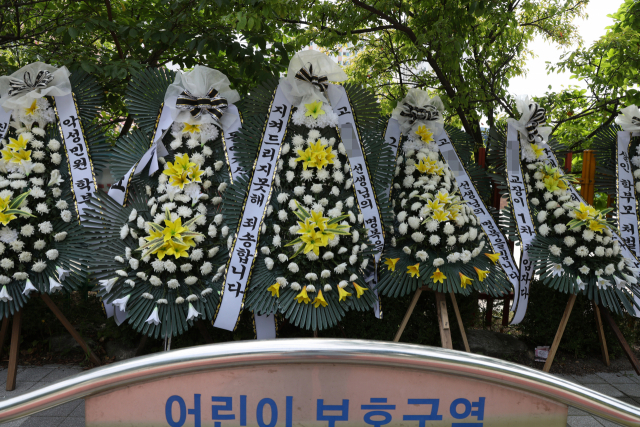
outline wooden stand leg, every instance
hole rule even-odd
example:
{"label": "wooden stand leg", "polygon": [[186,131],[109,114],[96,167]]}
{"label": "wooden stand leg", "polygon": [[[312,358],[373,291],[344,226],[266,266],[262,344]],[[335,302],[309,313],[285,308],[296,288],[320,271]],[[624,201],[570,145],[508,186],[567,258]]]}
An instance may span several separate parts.
{"label": "wooden stand leg", "polygon": [[392,342],[398,342],[405,328],[419,298],[422,292],[422,288],[418,288],[404,317],[399,329],[394,338]]}
{"label": "wooden stand leg", "polygon": [[6,391],[14,391],[16,386],[17,366],[19,353],[19,349],[21,329],[21,318],[22,310],[18,310],[14,315],[13,318],[10,352],[6,386]]}
{"label": "wooden stand leg", "polygon": [[0,359],[1,359],[5,342],[8,329],[9,322],[9,318],[8,317],[4,317],[2,323],[2,325],[0,331]]}
{"label": "wooden stand leg", "polygon": [[486,304],[485,325],[490,330],[492,330],[493,312],[494,299],[488,296],[487,295]]}
{"label": "wooden stand leg", "polygon": [[571,313],[574,304],[576,299],[576,295],[570,295],[567,305],[556,334],[543,369],[544,372],[549,372],[554,358],[562,337]]}
{"label": "wooden stand leg", "polygon": [[198,328],[200,333],[204,339],[206,343],[210,344],[214,342],[207,328],[206,327],[206,323],[204,320],[200,319],[195,322],[197,327]]}
{"label": "wooden stand leg", "polygon": [[638,360],[619,329],[607,309],[601,307],[601,312],[605,320],[609,325],[620,343],[627,357],[637,374],[640,375],[640,363]]}
{"label": "wooden stand leg", "polygon": [[466,352],[470,352],[470,348],[467,339],[461,316],[459,310],[454,292],[451,292],[450,295],[452,303],[456,317],[462,337],[465,349]]}
{"label": "wooden stand leg", "polygon": [[55,304],[46,293],[40,293],[41,297],[54,314],[72,336],[76,341],[82,348],[86,355],[87,353],[90,359],[95,365],[100,366],[101,363],[99,358],[94,354],[79,334]]}
{"label": "wooden stand leg", "polygon": [[436,292],[436,303],[438,320],[440,332],[442,347],[449,349],[453,349],[449,322],[446,304],[446,299],[444,294],[440,292]]}
{"label": "wooden stand leg", "polygon": [[148,338],[147,335],[143,335],[140,341],[139,345],[136,350],[135,356],[141,356],[142,354]]}
{"label": "wooden stand leg", "polygon": [[603,325],[602,321],[599,306],[592,302],[593,306],[596,320],[596,326],[602,354],[604,364],[607,366],[610,366],[610,362],[609,357],[606,340],[604,333]]}
{"label": "wooden stand leg", "polygon": [[503,305],[502,324],[500,329],[500,333],[504,333],[504,328],[508,326],[509,322],[510,304],[511,298],[512,298],[511,294],[509,294],[505,296]]}

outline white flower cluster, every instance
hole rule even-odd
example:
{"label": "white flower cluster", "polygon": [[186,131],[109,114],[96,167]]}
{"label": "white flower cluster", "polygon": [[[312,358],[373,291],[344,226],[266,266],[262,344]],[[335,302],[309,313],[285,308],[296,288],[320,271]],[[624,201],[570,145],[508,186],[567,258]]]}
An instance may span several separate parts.
{"label": "white flower cluster", "polygon": [[314,128],[319,128],[334,127],[338,125],[338,117],[329,104],[324,104],[321,106],[317,106],[322,113],[315,115],[309,114],[309,108],[303,103],[301,103],[293,114],[292,120],[296,125],[303,126],[313,129]]}
{"label": "white flower cluster", "polygon": [[[398,155],[391,200],[397,222],[391,231],[394,236],[391,242],[392,246],[403,247],[403,252],[422,262],[431,262],[434,267],[438,267],[446,263],[454,263],[458,262],[467,263],[482,253],[486,243],[484,234],[472,210],[460,197],[457,185],[448,165],[440,159],[439,152],[429,131],[423,128],[421,132],[426,132],[422,137],[410,135],[402,147],[404,156]],[[429,253],[442,253],[442,255],[429,257]]]}
{"label": "white flower cluster", "polygon": [[[323,138],[318,130],[310,130],[306,138],[298,134],[283,144],[275,179],[275,191],[261,233],[270,235],[260,249],[266,268],[283,272],[278,282],[281,288],[290,286],[295,292],[305,288],[308,293],[333,291],[337,287],[343,289],[362,276],[360,270],[366,268],[369,260],[363,256],[368,243],[366,232],[362,225],[363,218],[358,209],[353,188],[351,169],[344,146],[333,138]],[[347,216],[336,225],[342,225],[349,234],[341,235],[331,233],[323,243],[319,237],[313,241],[313,233],[320,232],[313,225],[325,222],[325,228],[331,228],[326,222],[341,216]],[[298,210],[296,202],[313,216],[305,223],[294,214]],[[284,245],[300,237],[302,241],[288,247]],[[303,250],[294,259],[290,259],[299,249]]]}
{"label": "white flower cluster", "polygon": [[[181,304],[186,301],[190,303],[187,321],[201,315],[191,304],[213,292],[208,284],[212,275],[215,282],[223,273],[225,264],[218,265],[214,259],[227,240],[229,232],[228,227],[224,226],[222,214],[215,215],[211,223],[207,224],[207,215],[213,213],[221,202],[221,195],[227,187],[228,171],[224,159],[216,160],[213,151],[205,142],[217,137],[219,131],[211,124],[192,125],[184,123],[173,124],[171,146],[174,151],[173,162],[162,159],[163,169],[158,178],[157,188],[146,187],[150,220],[134,209],[120,229],[120,238],[129,244],[125,254],[115,255],[115,262],[122,264],[122,269],[116,272],[117,278],[132,288],[139,285],[147,286],[148,291],[142,294],[142,298],[155,300],[156,304]],[[142,257],[148,249],[140,249],[155,238],[162,237],[163,233],[182,239],[185,245],[173,244],[168,240],[158,249]],[[158,313],[155,309],[146,322],[160,324]],[[124,311],[129,298],[124,297],[118,300]],[[117,289],[119,295],[130,293],[125,290]],[[199,233],[194,236],[187,233]]]}
{"label": "white flower cluster", "polygon": [[[41,273],[51,264],[55,267],[60,254],[55,246],[66,239],[67,233],[54,229],[61,219],[66,224],[76,217],[75,208],[62,198],[63,192],[59,185],[63,182],[59,169],[63,158],[61,154],[62,146],[58,140],[47,138],[45,127],[50,123],[55,123],[55,115],[47,99],[41,97],[28,108],[13,111],[8,139],[1,140],[0,177],[0,204],[4,213],[9,202],[24,193],[30,192],[18,209],[33,216],[0,214],[0,220],[4,225],[0,227],[0,285],[6,285],[13,280],[24,281],[29,279],[29,275]],[[36,288],[28,281],[24,292],[27,293]],[[51,290],[60,289],[60,284],[51,284]]]}
{"label": "white flower cluster", "polygon": [[[549,247],[550,254],[558,260],[554,265],[553,275],[559,275],[565,272],[565,268],[575,269],[575,274],[587,275],[594,272],[598,277],[604,274],[611,277],[615,273],[619,280],[614,282],[603,280],[598,282],[598,287],[603,287],[616,285],[621,289],[627,285],[629,281],[635,282],[634,278],[626,274],[630,272],[621,253],[621,249],[608,226],[593,220],[598,218],[600,212],[592,207],[573,200],[569,189],[571,185],[567,178],[558,169],[547,166],[542,160],[525,164],[524,172],[529,201],[533,210],[538,233],[545,237],[557,237],[560,244],[555,244]],[[570,229],[567,224],[575,219],[587,222],[582,226]],[[580,280],[582,284],[589,282]]]}
{"label": "white flower cluster", "polygon": [[170,145],[173,150],[176,150],[180,148],[184,145],[191,150],[201,146],[207,142],[215,140],[219,137],[219,130],[217,126],[212,123],[195,124],[191,124],[180,122],[174,122],[171,130],[171,134],[174,138]]}

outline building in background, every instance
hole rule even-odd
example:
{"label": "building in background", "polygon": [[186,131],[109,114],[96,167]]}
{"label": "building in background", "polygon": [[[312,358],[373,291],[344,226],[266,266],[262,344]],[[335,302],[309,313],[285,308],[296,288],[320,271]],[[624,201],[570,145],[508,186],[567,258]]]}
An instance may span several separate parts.
{"label": "building in background", "polygon": [[328,49],[320,47],[312,41],[311,44],[305,49],[311,50],[315,50],[320,51],[325,53],[332,59],[337,63],[342,66],[348,66],[351,62],[357,52],[354,48],[352,43],[350,42],[347,44],[340,46],[338,53],[336,54],[331,53]]}

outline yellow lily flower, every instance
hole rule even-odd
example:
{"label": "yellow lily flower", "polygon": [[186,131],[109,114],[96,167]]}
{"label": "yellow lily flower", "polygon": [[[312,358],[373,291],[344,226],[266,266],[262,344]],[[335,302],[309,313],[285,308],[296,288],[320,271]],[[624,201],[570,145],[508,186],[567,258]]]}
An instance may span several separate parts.
{"label": "yellow lily flower", "polygon": [[387,265],[388,271],[395,271],[395,268],[396,264],[400,258],[397,258],[393,259],[387,258],[384,264]]}
{"label": "yellow lily flower", "polygon": [[434,210],[432,217],[436,220],[440,222],[447,221],[448,219],[448,212],[439,209],[435,211]]}
{"label": "yellow lily flower", "polygon": [[269,291],[271,292],[273,298],[274,295],[275,296],[279,298],[279,294],[280,286],[278,283],[275,283],[269,287],[268,290]]}
{"label": "yellow lily flower", "polygon": [[166,243],[158,249],[153,252],[153,254],[156,254],[159,260],[162,260],[167,254],[168,251],[172,249],[170,245]]}
{"label": "yellow lily flower", "polygon": [[336,156],[330,146],[327,146],[324,151],[325,151],[325,160],[326,160],[328,164],[334,164],[334,159]]}
{"label": "yellow lily flower", "polygon": [[184,127],[182,132],[188,132],[192,134],[198,132],[200,132],[200,125],[197,124],[193,125],[188,123],[184,123]]}
{"label": "yellow lily flower", "polygon": [[456,210],[449,210],[448,213],[448,219],[454,221],[457,219],[458,215],[459,212]]}
{"label": "yellow lily flower", "polygon": [[[321,212],[317,212],[313,211],[309,214],[311,215],[311,220],[319,227],[324,227],[327,222],[329,221],[329,218],[325,217],[323,217],[323,213]],[[321,228],[321,230],[323,229],[325,228]]]}
{"label": "yellow lily flower", "polygon": [[325,307],[328,305],[328,304],[324,298],[320,289],[318,292],[318,294],[312,303],[316,309],[317,308],[320,306]]}
{"label": "yellow lily flower", "polygon": [[20,163],[24,161],[31,161],[31,157],[30,156],[32,151],[30,150],[26,151],[24,150],[20,150],[18,151],[13,153],[13,157],[10,162],[16,163]]}
{"label": "yellow lily flower", "polygon": [[409,274],[413,277],[412,278],[416,277],[420,277],[419,266],[421,265],[418,263],[414,265],[412,265],[407,267],[407,274]]}
{"label": "yellow lily flower", "polygon": [[26,108],[25,111],[27,115],[34,115],[37,109],[37,105],[36,100],[34,100],[30,107]]}
{"label": "yellow lily flower", "polygon": [[421,159],[419,163],[416,166],[415,164],[416,169],[422,173],[427,173],[429,169],[429,166],[422,161],[425,159]]}
{"label": "yellow lily flower", "polygon": [[324,236],[320,233],[313,230],[301,236],[300,238],[306,245],[303,251],[305,254],[312,250],[319,257],[319,248],[326,245],[323,244],[323,238]]}
{"label": "yellow lily flower", "polygon": [[551,176],[547,176],[548,177],[545,177],[543,183],[544,181],[545,188],[550,192],[552,192],[558,190],[558,180],[555,179]]}
{"label": "yellow lily flower", "polygon": [[590,221],[589,222],[589,229],[595,232],[597,232],[601,233],[605,226],[598,222],[592,220]]}
{"label": "yellow lily flower", "polygon": [[429,277],[432,279],[434,284],[438,282],[443,283],[444,280],[448,278],[441,272],[440,273],[439,267],[433,274],[433,275]]}
{"label": "yellow lily flower", "polygon": [[2,155],[2,160],[6,162],[9,162],[13,160],[14,154],[13,156],[13,151],[7,148],[8,149],[0,150],[0,152]]}
{"label": "yellow lily flower", "polygon": [[340,301],[346,300],[347,297],[353,295],[345,290],[345,289],[338,287],[339,297],[339,301]]}
{"label": "yellow lily flower", "polygon": [[167,164],[170,168],[172,167],[177,170],[181,172],[188,172],[190,168],[191,168],[197,165],[190,161],[188,154],[184,153],[183,156],[176,156],[175,161],[173,165],[169,162]]}
{"label": "yellow lily flower", "polygon": [[309,233],[315,229],[315,225],[311,220],[310,218],[307,218],[304,223],[299,221],[297,223],[300,228],[297,232],[297,234],[305,234]]}
{"label": "yellow lily flower", "polygon": [[440,203],[440,201],[436,199],[432,200],[429,200],[427,203],[429,208],[435,211],[442,209],[444,206],[444,204]]}
{"label": "yellow lily flower", "polygon": [[[459,273],[459,274],[461,282],[461,287],[466,289],[466,286],[471,284],[473,280],[460,272]],[[434,282],[435,284],[435,279]]]}
{"label": "yellow lily flower", "polygon": [[326,113],[325,112],[322,108],[323,102],[321,101],[317,101],[307,104],[304,105],[306,109],[305,117],[307,116],[311,116],[315,119],[317,119],[319,115],[323,115]]}
{"label": "yellow lily flower", "polygon": [[201,182],[201,178],[200,178],[204,173],[205,172],[200,169],[199,165],[195,165],[195,166],[191,168],[189,174],[188,172],[188,176],[191,180],[191,182]]}
{"label": "yellow lily flower", "polygon": [[433,141],[433,134],[430,130],[425,127],[427,126],[419,126],[418,130],[416,132],[417,135],[420,136],[422,141],[426,143]]}
{"label": "yellow lily flower", "polygon": [[536,159],[540,157],[544,152],[544,149],[540,148],[537,144],[531,144],[531,148],[532,148],[536,156]]}
{"label": "yellow lily flower", "polygon": [[451,197],[447,191],[439,190],[438,194],[436,196],[435,194],[435,199],[439,202],[443,204],[449,203],[451,201]]}
{"label": "yellow lily flower", "polygon": [[486,255],[495,265],[497,261],[498,261],[501,254],[502,253],[498,253],[500,252],[493,254],[485,253],[485,257]]}
{"label": "yellow lily flower", "polygon": [[307,150],[298,149],[297,152],[299,156],[296,160],[297,162],[302,161],[303,163],[303,168],[305,171],[309,167],[314,167],[316,166],[315,159],[316,161],[314,154],[310,148],[305,149]]}
{"label": "yellow lily flower", "polygon": [[188,179],[188,175],[186,172],[178,175],[173,175],[171,176],[169,181],[172,186],[177,187],[181,188],[179,189],[183,189],[186,184],[190,183],[190,180]]}
{"label": "yellow lily flower", "polygon": [[302,303],[307,304],[311,301],[307,293],[306,286],[304,286],[300,292],[294,299],[296,299],[298,303]]}
{"label": "yellow lily flower", "polygon": [[357,294],[357,298],[360,298],[361,294],[362,296],[364,292],[369,290],[358,285],[357,284],[356,282],[352,282]]}
{"label": "yellow lily flower", "polygon": [[22,134],[18,137],[18,139],[17,140],[13,138],[9,138],[10,143],[6,147],[9,148],[15,151],[24,150],[27,148],[28,141],[26,137]]}
{"label": "yellow lily flower", "polygon": [[598,212],[596,209],[589,205],[585,205],[585,204],[581,202],[579,208],[575,209],[576,213],[576,218],[582,221],[589,219],[595,218],[597,216]]}
{"label": "yellow lily flower", "polygon": [[165,225],[165,229],[163,230],[164,240],[165,242],[170,241],[172,237],[181,238],[180,234],[189,230],[182,226],[182,220],[179,216],[175,221],[164,220]]}
{"label": "yellow lily flower", "polygon": [[489,271],[487,271],[481,270],[476,267],[474,267],[475,270],[478,276],[480,282],[484,282],[482,281],[489,275]]}
{"label": "yellow lily flower", "polygon": [[16,216],[12,214],[10,215],[8,215],[4,213],[0,213],[0,223],[5,226],[11,221],[14,219],[16,219]]}
{"label": "yellow lily flower", "polygon": [[4,211],[5,210],[9,207],[10,201],[10,196],[5,197],[7,198],[0,198],[0,212]]}

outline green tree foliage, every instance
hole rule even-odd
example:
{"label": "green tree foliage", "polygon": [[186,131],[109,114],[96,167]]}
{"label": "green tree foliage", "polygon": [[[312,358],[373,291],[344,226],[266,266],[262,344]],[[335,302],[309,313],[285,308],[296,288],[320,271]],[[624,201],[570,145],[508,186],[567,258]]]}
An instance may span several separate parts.
{"label": "green tree foliage", "polygon": [[258,82],[270,77],[277,76],[287,68],[290,53],[297,48],[293,37],[296,30],[273,25],[274,18],[287,14],[291,6],[277,1],[232,0],[0,0],[0,75],[6,75],[31,62],[42,61],[58,66],[66,65],[72,71],[82,69],[95,75],[105,89],[107,102],[102,118],[104,125],[121,125],[125,134],[132,124],[132,118],[127,112],[123,102],[123,96],[128,82],[139,69],[175,64],[188,69],[200,64],[221,70],[229,77],[234,87],[243,93]]}
{"label": "green tree foliage", "polygon": [[586,82],[587,90],[572,86],[557,92],[551,90],[539,100],[553,112],[550,122],[559,141],[575,149],[588,147],[599,126],[613,123],[619,109],[632,104],[640,104],[640,92],[638,92],[640,59],[640,3],[633,0],[625,0],[617,12],[611,15],[615,22],[600,39],[588,47],[576,49],[562,56],[560,63],[548,65],[549,72],[568,71],[572,73],[572,78]]}
{"label": "green tree foliage", "polygon": [[442,97],[454,123],[458,121],[478,143],[482,140],[479,123],[482,116],[486,115],[493,124],[494,110],[501,109],[510,116],[514,115],[513,100],[507,90],[509,79],[526,73],[525,60],[533,54],[528,48],[529,43],[537,33],[555,43],[568,46],[579,40],[573,20],[583,15],[587,0],[495,0],[491,1],[461,0],[448,1],[428,0],[394,1],[329,0],[314,2],[309,9],[304,11],[300,20],[289,19],[285,21],[305,24],[304,42],[313,41],[329,49],[351,41],[360,51],[349,70],[354,80],[366,85],[381,95],[387,113],[412,86],[436,92]]}

